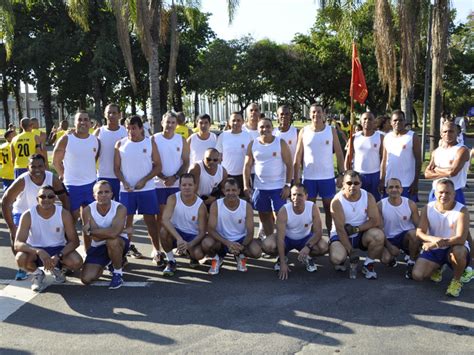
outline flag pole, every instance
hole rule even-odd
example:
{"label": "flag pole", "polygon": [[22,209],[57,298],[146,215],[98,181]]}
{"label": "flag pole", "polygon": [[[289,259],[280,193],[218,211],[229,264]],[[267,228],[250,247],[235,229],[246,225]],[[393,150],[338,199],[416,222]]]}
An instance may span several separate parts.
{"label": "flag pole", "polygon": [[[354,112],[354,91],[352,87],[353,83],[353,81],[351,77],[350,99],[350,112],[349,133],[349,137],[348,168],[352,170],[353,164],[353,149],[354,151],[353,142],[353,126],[355,121]],[[355,67],[354,54],[355,46],[355,42],[353,39],[352,46],[352,73],[354,73]]]}

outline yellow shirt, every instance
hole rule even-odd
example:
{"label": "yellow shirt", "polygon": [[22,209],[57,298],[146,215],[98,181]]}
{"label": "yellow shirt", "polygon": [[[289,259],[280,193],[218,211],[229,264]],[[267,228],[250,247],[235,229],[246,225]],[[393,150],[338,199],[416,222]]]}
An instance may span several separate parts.
{"label": "yellow shirt", "polygon": [[177,125],[177,127],[175,131],[175,133],[179,134],[185,138],[186,140],[189,136],[189,128],[185,125]]}
{"label": "yellow shirt", "polygon": [[40,138],[41,134],[41,133],[40,129],[32,129],[32,131],[30,131],[36,135],[34,136],[39,136]]}
{"label": "yellow shirt", "polygon": [[55,142],[58,142],[60,138],[66,134],[68,132],[64,130],[58,130],[56,133],[56,138]]}
{"label": "yellow shirt", "polygon": [[11,144],[8,142],[3,143],[5,144],[0,145],[0,151],[2,156],[1,163],[2,167],[1,168],[0,178],[8,180],[13,180],[14,178],[14,170],[12,162],[11,151]]}
{"label": "yellow shirt", "polygon": [[13,148],[15,153],[15,161],[14,168],[27,168],[28,164],[28,158],[32,155],[36,153],[36,142],[35,137],[36,137],[35,133],[31,132],[24,132],[19,135],[13,138],[12,143]]}

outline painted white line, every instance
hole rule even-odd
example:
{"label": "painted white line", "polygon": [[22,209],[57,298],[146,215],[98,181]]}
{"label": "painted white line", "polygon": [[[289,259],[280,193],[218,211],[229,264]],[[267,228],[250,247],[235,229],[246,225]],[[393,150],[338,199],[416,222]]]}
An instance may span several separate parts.
{"label": "painted white line", "polygon": [[[138,282],[128,281],[124,280],[122,287],[148,287],[153,283],[151,282]],[[71,286],[75,286],[82,285],[82,283],[77,279],[68,279],[66,283],[62,285]],[[88,286],[104,287],[108,287],[110,283],[109,281],[97,281]]]}

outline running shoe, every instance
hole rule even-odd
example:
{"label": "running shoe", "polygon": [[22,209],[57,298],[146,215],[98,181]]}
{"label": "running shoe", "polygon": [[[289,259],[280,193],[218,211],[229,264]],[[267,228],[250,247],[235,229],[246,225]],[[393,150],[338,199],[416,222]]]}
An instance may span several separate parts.
{"label": "running shoe", "polygon": [[43,282],[45,277],[45,275],[43,271],[41,270],[37,270],[33,275],[32,285],[31,286],[31,290],[35,292],[40,292],[43,290],[44,286]]}
{"label": "running shoe", "polygon": [[306,270],[309,272],[313,272],[317,271],[317,266],[315,264],[313,259],[309,256],[307,256],[304,260],[303,262],[306,267]]}
{"label": "running shoe", "polygon": [[394,257],[388,264],[388,266],[393,268],[397,267],[398,263],[396,259]]}
{"label": "running shoe", "polygon": [[123,284],[123,278],[121,274],[117,273],[113,273],[112,279],[109,285],[109,289],[116,289],[120,288]]}
{"label": "running shoe", "polygon": [[474,277],[474,272],[471,268],[471,270],[465,269],[460,279],[461,282],[464,283],[469,283]]}
{"label": "running shoe", "polygon": [[158,267],[163,267],[165,264],[165,254],[161,252],[157,252],[153,257],[153,261],[157,266]]}
{"label": "running shoe", "polygon": [[216,255],[211,261],[211,266],[209,270],[208,269],[208,274],[212,275],[216,275],[219,274],[220,268],[223,262],[223,261],[220,257]]}
{"label": "running shoe", "polygon": [[65,274],[63,270],[58,268],[54,268],[52,271],[53,276],[56,283],[63,283],[66,281],[66,277]]}
{"label": "running shoe", "polygon": [[370,263],[368,264],[363,266],[362,271],[363,274],[365,274],[365,278],[368,279],[377,279],[377,274],[375,271],[374,267],[374,263]]}
{"label": "running shoe", "polygon": [[15,276],[15,280],[19,281],[26,280],[28,278],[28,274],[24,270],[20,269],[18,269]]}
{"label": "running shoe", "polygon": [[405,274],[405,278],[408,279],[413,279],[412,274],[413,269],[414,265],[415,264],[407,264],[407,269]]}
{"label": "running shoe", "polygon": [[453,279],[452,279],[446,291],[446,295],[454,297],[458,297],[459,296],[462,289],[462,285],[461,281]]}
{"label": "running shoe", "polygon": [[248,270],[246,266],[247,258],[242,254],[238,255],[240,256],[235,256],[235,258],[237,265],[237,271],[242,272],[247,272]]}
{"label": "running shoe", "polygon": [[[276,271],[280,271],[280,258],[278,257],[275,263],[273,268],[275,272]],[[286,262],[288,263],[288,257],[285,257]]]}
{"label": "running shoe", "polygon": [[439,283],[442,281],[443,277],[442,272],[444,271],[440,268],[433,272],[433,273],[430,278],[432,282]]}
{"label": "running shoe", "polygon": [[129,250],[126,255],[136,259],[141,259],[143,257],[142,253],[139,252],[134,244],[132,244],[129,246]]}
{"label": "running shoe", "polygon": [[189,267],[193,269],[194,269],[200,266],[200,264],[198,260],[191,258],[190,257]]}
{"label": "running shoe", "polygon": [[110,276],[113,276],[114,274],[114,268],[111,262],[106,266],[106,270],[107,269]]}
{"label": "running shoe", "polygon": [[169,261],[166,263],[166,267],[163,272],[163,276],[169,277],[173,276],[176,271],[176,261]]}

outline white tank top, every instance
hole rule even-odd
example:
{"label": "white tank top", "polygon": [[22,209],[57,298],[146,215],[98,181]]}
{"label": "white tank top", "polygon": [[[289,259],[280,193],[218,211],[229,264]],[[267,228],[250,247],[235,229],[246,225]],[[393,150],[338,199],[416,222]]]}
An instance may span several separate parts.
{"label": "white tank top", "polygon": [[[347,200],[344,196],[342,190],[337,193],[335,198],[338,198],[342,206],[345,218],[344,224],[349,224],[353,226],[360,226],[368,220],[368,196],[367,192],[363,189],[360,190],[361,194],[359,200],[352,202]],[[331,236],[337,235],[337,233],[334,221],[333,220],[331,231]]]}
{"label": "white tank top", "polygon": [[37,205],[37,201],[36,197],[40,188],[47,185],[52,186],[53,184],[53,173],[49,171],[45,171],[45,179],[40,185],[36,185],[32,180],[28,172],[21,174],[17,179],[23,178],[24,182],[24,189],[18,196],[13,204],[13,208],[12,212],[15,214],[20,214],[33,207]]}
{"label": "white tank top", "polygon": [[[457,223],[460,217],[460,212],[463,206],[461,203],[457,202],[452,210],[442,213],[437,210],[435,206],[437,201],[433,201],[427,204],[427,216],[429,223],[429,229],[428,231],[430,235],[446,239],[456,235]],[[469,248],[467,240],[464,245]],[[447,249],[447,247],[439,249]]]}
{"label": "white tank top", "polygon": [[357,132],[354,137],[354,170],[360,173],[365,174],[370,174],[375,173],[380,171],[380,162],[381,164],[380,156],[381,136],[380,132],[376,131],[370,136],[364,136],[361,132]]}
{"label": "white tank top", "polygon": [[392,238],[398,235],[403,232],[415,229],[411,216],[412,214],[409,203],[409,199],[402,196],[402,203],[398,206],[394,206],[389,202],[389,198],[385,198],[381,200],[382,204],[382,214],[384,225],[384,231],[387,238]]}
{"label": "white tank top", "polygon": [[[152,143],[150,138],[145,138],[139,142],[134,142],[126,137],[121,139],[119,151],[121,159],[121,170],[126,181],[133,187],[137,184],[138,181],[148,174],[153,169],[152,152]],[[153,179],[150,179],[140,191],[145,191],[154,190],[155,186],[154,185]],[[120,191],[125,192],[125,190],[121,182]]]}
{"label": "white tank top", "polygon": [[[434,162],[437,167],[444,168],[451,168],[459,149],[460,149],[464,146],[460,144],[456,144],[458,145],[447,148],[439,147],[435,150],[434,157]],[[449,178],[454,183],[455,190],[463,188],[466,186],[468,170],[469,166],[469,161],[467,161],[457,175]],[[432,188],[435,190],[438,179],[433,181]]]}
{"label": "white tank top", "polygon": [[181,192],[176,192],[176,204],[173,213],[171,221],[174,227],[182,231],[193,235],[197,235],[199,231],[198,222],[198,214],[200,206],[203,202],[200,198],[196,196],[196,200],[194,204],[190,206],[185,205],[181,198]]}
{"label": "white tank top", "polygon": [[252,140],[255,139],[257,139],[260,135],[258,129],[256,130],[249,129],[246,125],[243,125],[242,128],[243,131],[247,132],[250,136]]}
{"label": "white tank top", "polygon": [[300,240],[304,238],[309,235],[312,231],[313,221],[312,215],[312,211],[314,203],[310,201],[305,201],[304,211],[300,214],[295,213],[291,202],[285,204],[284,207],[286,209],[288,218],[286,226],[286,236],[293,240]]}
{"label": "white tank top", "polygon": [[[91,215],[93,219],[99,228],[108,228],[112,226],[113,219],[116,215],[118,207],[122,204],[113,200],[111,202],[111,207],[104,217],[98,212],[97,207],[97,201],[92,202],[89,206],[90,207]],[[96,241],[92,239],[91,246],[95,247],[106,244],[106,240]],[[128,239],[128,235],[126,233],[122,233],[120,236]]]}
{"label": "white tank top", "polygon": [[231,175],[242,175],[243,171],[244,163],[248,145],[251,140],[251,136],[247,132],[243,131],[240,133],[234,134],[229,131],[224,131],[219,136],[217,141],[216,148],[223,156],[222,164],[230,176]]}
{"label": "white tank top", "polygon": [[98,151],[99,142],[96,136],[90,135],[85,139],[78,138],[73,134],[67,134],[68,139],[63,163],[64,167],[64,185],[80,186],[92,183],[96,180],[96,162],[95,158]]}
{"label": "white tank top", "polygon": [[207,149],[216,147],[217,138],[214,133],[210,132],[208,139],[204,140],[199,137],[197,133],[193,133],[190,137],[190,167],[195,163],[204,159],[204,155]]}
{"label": "white tank top", "polygon": [[247,232],[246,227],[246,201],[240,199],[238,208],[232,211],[225,206],[224,198],[217,200],[217,206],[218,214],[217,227],[216,229],[220,236],[230,241],[234,242],[246,236]]}
{"label": "white tank top", "polygon": [[322,131],[316,132],[312,130],[311,126],[305,126],[303,129],[303,144],[304,148],[303,161],[303,175],[304,179],[317,180],[330,179],[335,177],[334,173],[333,152],[333,138],[332,127],[326,126]]}
{"label": "white tank top", "polygon": [[263,144],[257,139],[254,140],[252,146],[252,153],[254,160],[255,172],[254,187],[261,190],[266,190],[281,189],[285,184],[285,166],[282,159],[280,138],[274,137],[273,143]]}
{"label": "white tank top", "polygon": [[55,212],[49,219],[45,219],[38,214],[36,206],[29,209],[31,220],[31,225],[27,242],[30,246],[42,248],[62,246],[66,245],[66,242],[64,228],[62,217],[62,207],[55,205]]}
{"label": "white tank top", "polygon": [[214,175],[210,175],[205,169],[203,162],[200,161],[196,163],[200,166],[200,175],[198,191],[198,196],[208,195],[212,192],[214,188],[218,186],[221,182],[223,178],[223,168],[221,164],[218,164],[216,173]]}
{"label": "white tank top", "polygon": [[114,160],[115,146],[116,142],[125,137],[127,137],[127,130],[123,126],[119,126],[118,130],[113,131],[107,128],[107,126],[102,126],[99,130],[98,137],[100,141],[101,145],[100,153],[98,161],[99,165],[98,170],[98,178],[116,178],[114,171]]}
{"label": "white tank top", "polygon": [[401,182],[403,187],[407,187],[412,184],[415,174],[415,158],[413,154],[413,139],[414,131],[409,131],[405,134],[397,137],[393,131],[388,133],[387,133],[384,139],[384,146],[387,152],[386,172],[385,183],[387,184],[391,178],[398,178]]}
{"label": "white tank top", "polygon": [[[183,139],[181,135],[175,133],[171,139],[165,138],[162,133],[158,133],[152,136],[157,146],[160,155],[162,167],[162,174],[167,177],[175,175],[179,170],[183,163],[182,159],[183,143]],[[155,180],[155,188],[166,188],[164,181],[156,177]],[[170,187],[179,187],[179,180],[177,180],[173,186],[167,186]]]}
{"label": "white tank top", "polygon": [[288,131],[284,132],[282,132],[277,128],[274,129],[273,132],[274,135],[284,140],[287,144],[290,149],[292,160],[293,161],[295,156],[297,144],[298,136],[298,131],[296,127],[292,126],[290,126]]}

